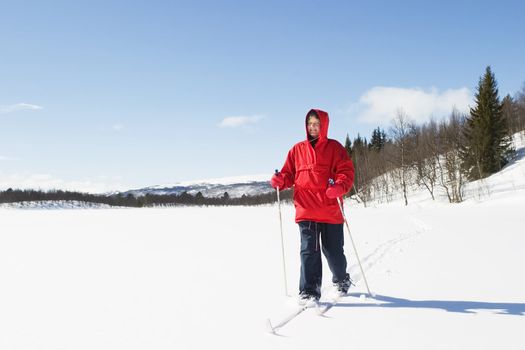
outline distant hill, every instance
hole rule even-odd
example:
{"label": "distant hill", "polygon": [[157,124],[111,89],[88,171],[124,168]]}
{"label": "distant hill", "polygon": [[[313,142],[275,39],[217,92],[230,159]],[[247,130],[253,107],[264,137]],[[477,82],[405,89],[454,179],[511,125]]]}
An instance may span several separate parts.
{"label": "distant hill", "polygon": [[204,197],[222,197],[226,191],[231,198],[238,198],[244,195],[251,196],[268,193],[274,191],[269,183],[270,175],[257,175],[214,179],[190,181],[171,184],[151,186],[122,192],[123,195],[131,194],[135,196],[143,196],[147,194],[165,195],[174,194],[180,194],[184,192],[194,195],[201,192]]}

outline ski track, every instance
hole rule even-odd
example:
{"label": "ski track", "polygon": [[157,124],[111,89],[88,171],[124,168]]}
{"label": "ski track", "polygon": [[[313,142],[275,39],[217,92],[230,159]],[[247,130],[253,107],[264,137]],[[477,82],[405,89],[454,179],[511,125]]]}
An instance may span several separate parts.
{"label": "ski track", "polygon": [[[415,238],[431,229],[425,222],[412,216],[407,216],[407,220],[411,222],[415,226],[415,230],[407,233],[405,232],[401,233],[395,238],[386,241],[378,245],[374,251],[366,256],[361,262],[363,268],[366,272],[370,271],[384,258],[385,258],[390,251],[401,243]],[[349,272],[355,285],[363,279],[358,262],[356,262],[350,266]],[[359,247],[357,247],[358,251]]]}

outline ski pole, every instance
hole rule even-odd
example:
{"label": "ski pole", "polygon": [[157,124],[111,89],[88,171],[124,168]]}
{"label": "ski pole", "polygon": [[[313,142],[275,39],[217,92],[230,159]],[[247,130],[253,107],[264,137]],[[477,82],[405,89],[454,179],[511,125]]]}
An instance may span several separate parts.
{"label": "ski pole", "polygon": [[[282,218],[281,210],[280,197],[280,189],[278,185],[276,189],[277,195],[278,206],[279,212],[279,221],[280,225],[281,243],[282,252],[283,268],[284,284],[285,292],[285,296],[289,296],[288,292],[287,281],[286,265],[285,258],[284,239],[283,239]],[[276,168],[275,173],[275,174],[279,174],[278,170]]]}
{"label": "ski pole", "polygon": [[[356,246],[353,239],[349,226],[342,204],[341,200],[338,196],[337,200],[340,210],[344,219],[349,236],[360,268],[363,277],[369,296],[371,297],[375,296],[371,293],[364,271],[364,270],[360,261]],[[329,179],[329,184],[330,186],[334,185],[334,181],[333,179]]]}

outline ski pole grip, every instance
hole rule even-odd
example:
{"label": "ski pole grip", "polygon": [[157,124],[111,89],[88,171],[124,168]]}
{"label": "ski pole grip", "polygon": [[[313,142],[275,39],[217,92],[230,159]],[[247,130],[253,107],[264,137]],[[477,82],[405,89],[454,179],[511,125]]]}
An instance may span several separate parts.
{"label": "ski pole grip", "polygon": [[[279,174],[279,173],[278,169],[275,169],[275,175],[278,176]],[[276,189],[278,193],[280,189],[278,185],[276,188]]]}

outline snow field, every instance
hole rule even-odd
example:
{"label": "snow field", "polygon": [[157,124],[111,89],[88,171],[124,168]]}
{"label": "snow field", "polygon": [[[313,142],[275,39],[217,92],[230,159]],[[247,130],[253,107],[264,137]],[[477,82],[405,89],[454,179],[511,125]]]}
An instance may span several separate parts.
{"label": "snow field", "polygon": [[[289,297],[285,297],[278,213],[277,206],[243,207],[185,207],[142,209],[17,210],[0,207],[0,349],[90,349],[304,349],[336,348],[375,349],[524,349],[522,333],[525,328],[525,282],[523,278],[525,235],[525,154],[520,143],[517,161],[481,183],[469,184],[467,200],[460,204],[446,204],[441,201],[432,202],[424,192],[412,197],[407,208],[400,202],[377,204],[365,208],[347,200],[345,206],[351,229],[370,287],[377,295],[376,299],[360,299],[366,289],[348,237],[345,246],[351,277],[357,284],[324,318],[309,309],[273,335],[266,333],[265,322],[268,317],[275,324],[294,309],[299,275],[299,235],[292,205],[283,205],[283,225]],[[323,268],[323,300],[330,296],[330,273],[326,263]]]}
{"label": "snow field", "polygon": [[[62,211],[26,211],[0,210],[0,276],[4,285],[0,292],[0,347],[7,349],[127,349],[166,348],[197,349],[216,347],[287,348],[352,345],[362,348],[390,347],[415,349],[521,348],[519,333],[523,328],[525,284],[520,276],[524,262],[522,248],[525,238],[521,232],[524,199],[511,197],[498,203],[467,203],[456,205],[426,204],[406,208],[384,205],[373,209],[346,204],[352,232],[371,288],[378,296],[377,300],[360,300],[358,296],[366,291],[349,240],[345,244],[350,273],[358,286],[323,318],[309,310],[282,329],[279,337],[267,334],[264,327],[266,318],[277,320],[293,308],[294,299],[284,296],[281,253],[277,206],[149,209],[109,209]],[[283,206],[283,228],[285,240],[289,294],[297,294],[299,264],[299,234],[293,219],[293,206]],[[330,272],[325,264],[323,295],[330,294]]]}

